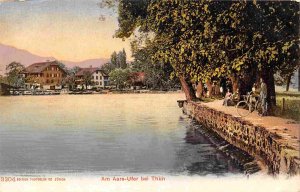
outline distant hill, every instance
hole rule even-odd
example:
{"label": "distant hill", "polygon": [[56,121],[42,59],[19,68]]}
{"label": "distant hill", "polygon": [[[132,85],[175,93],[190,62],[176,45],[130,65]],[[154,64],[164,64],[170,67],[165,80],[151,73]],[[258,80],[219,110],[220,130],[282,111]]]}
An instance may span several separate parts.
{"label": "distant hill", "polygon": [[100,59],[91,59],[78,62],[68,61],[60,61],[65,64],[69,67],[75,66],[84,67],[88,67],[92,66],[95,67],[99,67],[108,62],[110,60],[108,59],[102,59],[98,58]]}
{"label": "distant hill", "polygon": [[[0,75],[5,73],[5,69],[6,65],[14,61],[19,62],[24,65],[27,66],[33,63],[46,61],[48,60],[52,61],[53,60],[60,60],[53,57],[44,57],[33,54],[25,50],[19,49],[11,46],[0,44]],[[109,61],[109,59],[105,59],[99,58],[97,59],[91,59],[78,62],[70,61],[60,61],[63,63],[68,67],[78,66],[81,67],[90,67],[88,66],[98,67],[102,66],[105,63]]]}

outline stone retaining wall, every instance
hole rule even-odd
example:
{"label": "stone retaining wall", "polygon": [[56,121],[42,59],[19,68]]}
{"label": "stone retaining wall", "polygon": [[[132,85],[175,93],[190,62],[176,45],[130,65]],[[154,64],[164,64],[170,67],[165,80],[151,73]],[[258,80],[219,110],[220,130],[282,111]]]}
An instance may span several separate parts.
{"label": "stone retaining wall", "polygon": [[245,151],[249,154],[263,161],[268,167],[270,173],[278,174],[279,173],[285,173],[293,175],[300,173],[300,168],[299,149],[294,149],[281,143],[280,140],[281,136],[271,133],[261,126],[257,126],[240,118],[215,110],[194,102],[183,102],[183,109],[184,113],[197,120],[201,124],[211,129],[231,144]]}

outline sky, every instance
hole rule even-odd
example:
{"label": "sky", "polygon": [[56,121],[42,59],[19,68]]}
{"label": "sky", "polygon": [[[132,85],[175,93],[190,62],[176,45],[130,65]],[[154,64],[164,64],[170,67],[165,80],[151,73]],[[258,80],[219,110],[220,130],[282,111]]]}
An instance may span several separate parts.
{"label": "sky", "polygon": [[[113,37],[115,31],[118,27],[117,19],[117,15],[109,10],[104,10],[99,8],[98,3],[102,0],[0,0],[0,43],[29,51],[40,56],[50,56],[61,60],[78,61],[97,58],[110,58],[111,52],[122,50],[124,47],[130,57],[130,45],[128,40],[124,41]],[[102,15],[106,15],[106,21],[100,21],[99,18]]]}

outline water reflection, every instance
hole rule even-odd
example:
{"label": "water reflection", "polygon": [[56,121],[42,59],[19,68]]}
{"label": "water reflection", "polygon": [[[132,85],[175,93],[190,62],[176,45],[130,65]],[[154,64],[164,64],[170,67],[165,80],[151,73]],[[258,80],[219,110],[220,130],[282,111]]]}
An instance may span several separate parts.
{"label": "water reflection", "polygon": [[223,175],[227,173],[238,173],[242,170],[229,158],[225,154],[218,150],[216,146],[223,145],[224,141],[219,138],[216,138],[216,135],[204,129],[198,124],[194,120],[187,119],[186,124],[185,145],[177,152],[177,156],[178,162],[175,167],[178,172],[185,172],[190,175],[206,175],[208,174]]}
{"label": "water reflection", "polygon": [[239,172],[238,167],[234,165],[228,157],[221,153],[209,139],[210,135],[204,131],[201,127],[185,116],[177,106],[177,100],[184,96],[180,94],[142,94],[140,95],[99,95],[26,97],[0,97],[0,173],[79,173],[100,174],[104,172],[141,173],[188,174],[221,174]]}

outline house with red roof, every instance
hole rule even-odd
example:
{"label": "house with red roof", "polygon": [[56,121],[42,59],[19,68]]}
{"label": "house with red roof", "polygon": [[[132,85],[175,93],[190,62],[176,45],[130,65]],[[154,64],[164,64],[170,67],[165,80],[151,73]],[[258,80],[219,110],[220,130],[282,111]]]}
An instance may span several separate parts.
{"label": "house with red roof", "polygon": [[135,72],[131,73],[131,74],[129,78],[129,81],[133,89],[135,89],[139,87],[145,86],[145,72]]}

